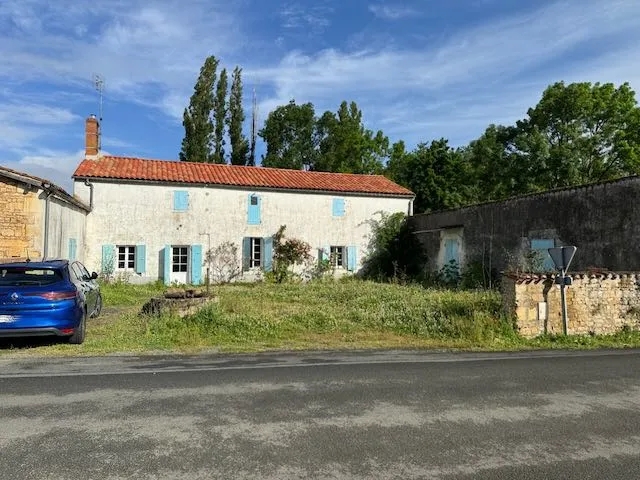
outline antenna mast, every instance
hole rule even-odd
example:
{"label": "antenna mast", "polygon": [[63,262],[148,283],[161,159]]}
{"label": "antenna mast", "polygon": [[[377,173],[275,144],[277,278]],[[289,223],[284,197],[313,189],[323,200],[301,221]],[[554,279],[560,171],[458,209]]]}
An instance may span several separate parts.
{"label": "antenna mast", "polygon": [[102,123],[103,117],[103,102],[104,82],[104,78],[99,74],[93,74],[93,81],[94,87],[99,95],[99,122]]}
{"label": "antenna mast", "polygon": [[257,137],[257,126],[258,110],[256,92],[255,86],[253,89],[252,110],[252,125],[251,129],[250,162],[249,160],[250,165],[255,166],[255,153]]}

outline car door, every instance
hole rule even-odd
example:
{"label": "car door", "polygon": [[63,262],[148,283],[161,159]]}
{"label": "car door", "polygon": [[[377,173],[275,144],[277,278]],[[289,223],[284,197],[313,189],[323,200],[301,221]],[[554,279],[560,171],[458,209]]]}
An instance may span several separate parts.
{"label": "car door", "polygon": [[87,286],[90,291],[91,301],[91,309],[92,315],[96,313],[97,305],[99,294],[99,286],[97,282],[91,275],[86,268],[81,262],[76,262],[82,272],[83,278]]}
{"label": "car door", "polygon": [[70,266],[71,275],[78,289],[82,292],[85,299],[85,304],[87,312],[91,315],[95,308],[96,298],[95,293],[88,282],[82,269],[79,262],[73,262]]}

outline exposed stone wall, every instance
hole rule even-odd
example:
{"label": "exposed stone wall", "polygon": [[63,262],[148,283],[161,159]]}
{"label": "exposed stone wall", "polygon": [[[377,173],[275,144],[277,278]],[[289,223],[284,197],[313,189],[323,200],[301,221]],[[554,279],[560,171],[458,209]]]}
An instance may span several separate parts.
{"label": "exposed stone wall", "polygon": [[[615,333],[625,326],[635,329],[640,327],[640,274],[577,274],[572,276],[573,285],[566,287],[568,322],[568,334],[610,334]],[[562,333],[562,321],[560,287],[554,284],[553,276],[530,276],[510,277],[503,277],[502,285],[505,313],[516,316],[520,334],[526,337],[534,337],[544,333],[557,334]]]}
{"label": "exposed stone wall", "polygon": [[42,243],[41,238],[42,222],[41,203],[37,196],[37,192],[26,189],[24,185],[0,178],[0,260],[15,257],[25,258],[27,254],[32,258],[37,258],[41,256]]}

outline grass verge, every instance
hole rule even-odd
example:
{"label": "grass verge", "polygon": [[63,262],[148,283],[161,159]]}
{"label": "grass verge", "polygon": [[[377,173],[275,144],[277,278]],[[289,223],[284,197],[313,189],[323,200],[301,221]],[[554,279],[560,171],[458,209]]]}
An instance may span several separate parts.
{"label": "grass verge", "polygon": [[610,336],[578,337],[540,337],[530,341],[517,336],[511,321],[500,315],[501,299],[496,292],[479,292],[427,290],[417,286],[402,286],[350,280],[335,282],[315,282],[307,284],[236,284],[213,288],[218,301],[184,320],[174,316],[155,318],[139,316],[138,311],[145,301],[162,291],[162,285],[136,285],[116,284],[102,286],[105,308],[105,317],[90,322],[85,343],[80,346],[58,344],[42,346],[34,349],[4,350],[20,354],[69,355],[95,355],[121,353],[183,352],[194,353],[206,351],[249,352],[272,350],[385,348],[431,348],[477,350],[510,350],[564,348],[640,347],[640,332],[623,332]]}

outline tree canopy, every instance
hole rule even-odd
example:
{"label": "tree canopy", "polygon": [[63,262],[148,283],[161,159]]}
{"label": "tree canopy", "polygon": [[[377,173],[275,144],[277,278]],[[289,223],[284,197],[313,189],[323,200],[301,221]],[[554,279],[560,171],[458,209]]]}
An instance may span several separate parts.
{"label": "tree canopy", "polygon": [[[415,212],[442,210],[480,201],[498,200],[521,194],[602,181],[640,173],[640,109],[630,84],[570,83],[559,82],[546,87],[538,104],[528,109],[524,118],[511,125],[489,125],[482,135],[464,146],[453,149],[445,138],[417,144],[410,152],[402,139],[390,146],[388,137],[380,130],[375,131],[365,126],[362,111],[355,102],[342,101],[336,112],[326,111],[318,117],[313,103],[296,104],[295,99],[270,111],[259,134],[266,148],[260,164],[270,167],[344,173],[383,174],[416,193]],[[243,131],[245,116],[243,105],[242,68],[235,67],[227,101],[228,82],[226,68],[217,76],[218,60],[211,55],[204,62],[183,117],[185,133],[180,154],[180,160],[248,165],[253,157]],[[231,152],[224,152],[228,140]]]}

